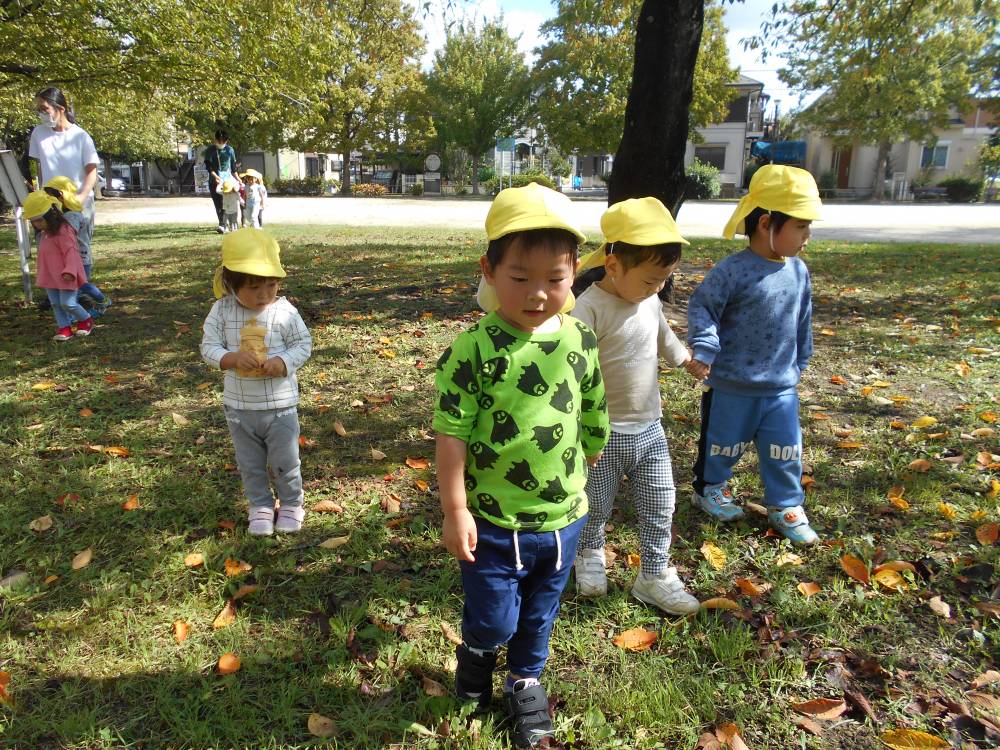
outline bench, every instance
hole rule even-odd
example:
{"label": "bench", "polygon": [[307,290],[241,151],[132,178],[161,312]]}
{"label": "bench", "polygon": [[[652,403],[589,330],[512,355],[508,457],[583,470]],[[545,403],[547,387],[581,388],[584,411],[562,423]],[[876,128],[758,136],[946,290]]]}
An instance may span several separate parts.
{"label": "bench", "polygon": [[947,190],[943,187],[936,187],[926,186],[924,187],[916,187],[912,188],[913,197],[915,201],[922,200],[943,200],[947,198]]}

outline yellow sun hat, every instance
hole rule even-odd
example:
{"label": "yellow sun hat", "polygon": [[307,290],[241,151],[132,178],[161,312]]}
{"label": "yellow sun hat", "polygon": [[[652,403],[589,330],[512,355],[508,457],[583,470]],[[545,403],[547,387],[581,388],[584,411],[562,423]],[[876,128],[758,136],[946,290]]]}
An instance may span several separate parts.
{"label": "yellow sun hat", "polygon": [[249,176],[253,177],[257,179],[263,179],[263,175],[257,170],[252,168],[247,168],[243,173],[244,176]]}
{"label": "yellow sun hat", "polygon": [[783,213],[801,220],[820,220],[822,206],[817,185],[812,175],[804,169],[782,165],[764,165],[755,172],[750,182],[748,192],[739,202],[723,231],[725,239],[733,239],[736,234],[746,234],[744,219],[756,208]]}
{"label": "yellow sun hat", "polygon": [[83,205],[77,194],[77,186],[71,178],[64,176],[56,176],[49,180],[43,187],[48,188],[52,188],[60,192],[62,205],[68,210],[77,212],[82,211]]}
{"label": "yellow sun hat", "polygon": [[599,248],[581,259],[578,272],[604,265],[609,246],[613,249],[614,242],[623,242],[639,246],[648,246],[677,243],[690,244],[680,233],[672,216],[661,201],[654,197],[645,197],[624,200],[609,207],[601,217],[601,226],[605,241]]}
{"label": "yellow sun hat", "polygon": [[239,186],[237,181],[232,177],[228,177],[223,183],[222,188],[222,192],[225,193],[235,192],[239,190]]}
{"label": "yellow sun hat", "polygon": [[283,278],[287,275],[280,262],[280,249],[276,240],[269,234],[262,230],[250,227],[246,227],[227,234],[222,241],[222,262],[215,272],[213,280],[213,288],[216,298],[223,298],[227,292],[222,283],[222,272],[223,268],[238,272],[266,278]]}
{"label": "yellow sun hat", "polygon": [[22,206],[24,218],[29,220],[42,217],[53,207],[61,208],[61,201],[43,190],[37,190],[30,193],[25,199]]}
{"label": "yellow sun hat", "polygon": [[536,183],[530,183],[524,187],[508,188],[501,191],[492,203],[485,221],[485,226],[488,240],[492,241],[511,233],[536,229],[563,229],[574,235],[579,245],[586,241],[586,236],[576,225],[571,216],[571,202],[567,196]]}

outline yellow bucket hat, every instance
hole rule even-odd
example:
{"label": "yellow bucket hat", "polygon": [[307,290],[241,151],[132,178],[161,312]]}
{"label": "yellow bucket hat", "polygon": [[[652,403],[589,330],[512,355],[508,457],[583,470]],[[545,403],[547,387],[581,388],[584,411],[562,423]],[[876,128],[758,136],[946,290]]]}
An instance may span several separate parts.
{"label": "yellow bucket hat", "polygon": [[673,243],[690,244],[681,235],[672,216],[661,201],[654,197],[625,200],[610,206],[601,218],[601,226],[605,241],[599,248],[581,259],[578,272],[604,265],[609,246],[619,241],[640,246],[648,246]]}
{"label": "yellow bucket hat", "polygon": [[68,210],[77,212],[82,211],[83,206],[77,194],[77,186],[71,178],[64,176],[56,176],[49,180],[43,187],[58,190],[61,194],[62,200],[62,204]]}
{"label": "yellow bucket hat", "polygon": [[44,216],[51,208],[56,207],[61,209],[61,201],[43,190],[37,190],[30,193],[25,199],[22,207],[24,217],[29,220]]}
{"label": "yellow bucket hat", "polygon": [[485,226],[488,240],[492,241],[511,233],[536,229],[562,229],[573,233],[579,245],[586,241],[586,237],[571,219],[571,202],[567,196],[536,183],[530,183],[523,187],[503,189],[495,198],[486,217]]}
{"label": "yellow bucket hat", "polygon": [[287,275],[280,263],[280,249],[275,239],[269,234],[259,229],[246,227],[227,234],[222,241],[222,262],[215,272],[213,280],[213,288],[216,298],[222,298],[227,293],[221,281],[223,267],[232,271],[268,278],[283,278]]}
{"label": "yellow bucket hat", "polygon": [[257,179],[263,179],[263,175],[257,170],[252,168],[247,168],[243,173],[244,176],[249,176],[253,177]]}
{"label": "yellow bucket hat", "polygon": [[804,169],[782,165],[765,165],[755,172],[750,182],[748,193],[741,199],[722,232],[725,239],[733,239],[736,234],[746,234],[744,219],[756,208],[780,212],[799,219],[808,220],[820,220],[822,206],[817,185],[812,175]]}
{"label": "yellow bucket hat", "polygon": [[228,193],[238,191],[239,189],[237,182],[234,178],[230,177],[223,182],[222,189],[222,193]]}

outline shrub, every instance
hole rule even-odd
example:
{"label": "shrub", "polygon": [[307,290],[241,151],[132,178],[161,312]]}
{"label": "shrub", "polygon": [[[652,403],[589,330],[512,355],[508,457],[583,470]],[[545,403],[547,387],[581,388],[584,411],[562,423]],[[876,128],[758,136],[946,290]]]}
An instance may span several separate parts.
{"label": "shrub", "polygon": [[[556,185],[550,177],[540,171],[534,170],[530,170],[513,175],[513,187],[523,187],[534,182],[542,185],[551,189],[556,189]],[[482,187],[485,192],[492,194],[496,194],[502,189],[511,186],[509,176],[504,176],[501,186],[499,178],[494,177],[482,183]]]}
{"label": "shrub", "polygon": [[494,168],[485,166],[479,168],[477,174],[479,183],[485,183],[497,176]]}
{"label": "shrub", "polygon": [[319,176],[303,178],[274,179],[271,192],[287,195],[322,195],[324,191],[325,181]]}
{"label": "shrub", "polygon": [[947,197],[950,202],[962,203],[975,202],[979,200],[983,193],[985,185],[983,178],[973,178],[956,176],[943,180],[938,183],[938,187],[944,187],[947,192]]}
{"label": "shrub", "polygon": [[718,197],[721,191],[721,187],[719,179],[719,170],[715,167],[695,159],[691,165],[685,171],[687,184],[685,194],[685,198],[696,199],[709,199]]}
{"label": "shrub", "polygon": [[837,187],[837,174],[831,170],[827,170],[821,174],[817,182],[821,197],[829,197]]}
{"label": "shrub", "polygon": [[352,185],[351,189],[352,195],[363,197],[381,197],[387,194],[387,188],[383,185],[375,183],[359,183]]}
{"label": "shrub", "polygon": [[411,185],[409,191],[411,195],[416,196],[422,196],[424,192],[424,186],[423,182],[418,181]]}

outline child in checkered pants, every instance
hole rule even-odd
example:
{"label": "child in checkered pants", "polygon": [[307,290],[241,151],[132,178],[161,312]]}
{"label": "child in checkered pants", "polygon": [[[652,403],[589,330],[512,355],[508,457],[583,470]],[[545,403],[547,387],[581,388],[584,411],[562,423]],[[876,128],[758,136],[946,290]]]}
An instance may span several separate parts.
{"label": "child in checkered pants", "polygon": [[603,265],[607,275],[580,295],[572,314],[593,329],[597,336],[599,360],[604,379],[612,434],[601,458],[590,471],[586,485],[590,516],[581,533],[575,567],[578,591],[585,596],[605,596],[607,589],[604,529],[624,475],[628,477],[628,491],[638,510],[642,566],[632,589],[632,595],[671,614],[686,615],[699,610],[699,601],[687,592],[670,563],[669,553],[675,493],[669,449],[661,423],[662,410],[658,379],[658,358],[690,370],[691,354],[670,329],[657,295],[678,265],[684,241],[668,211],[659,200],[651,197],[624,201],[611,206],[600,221],[607,242],[582,262],[579,271]]}

